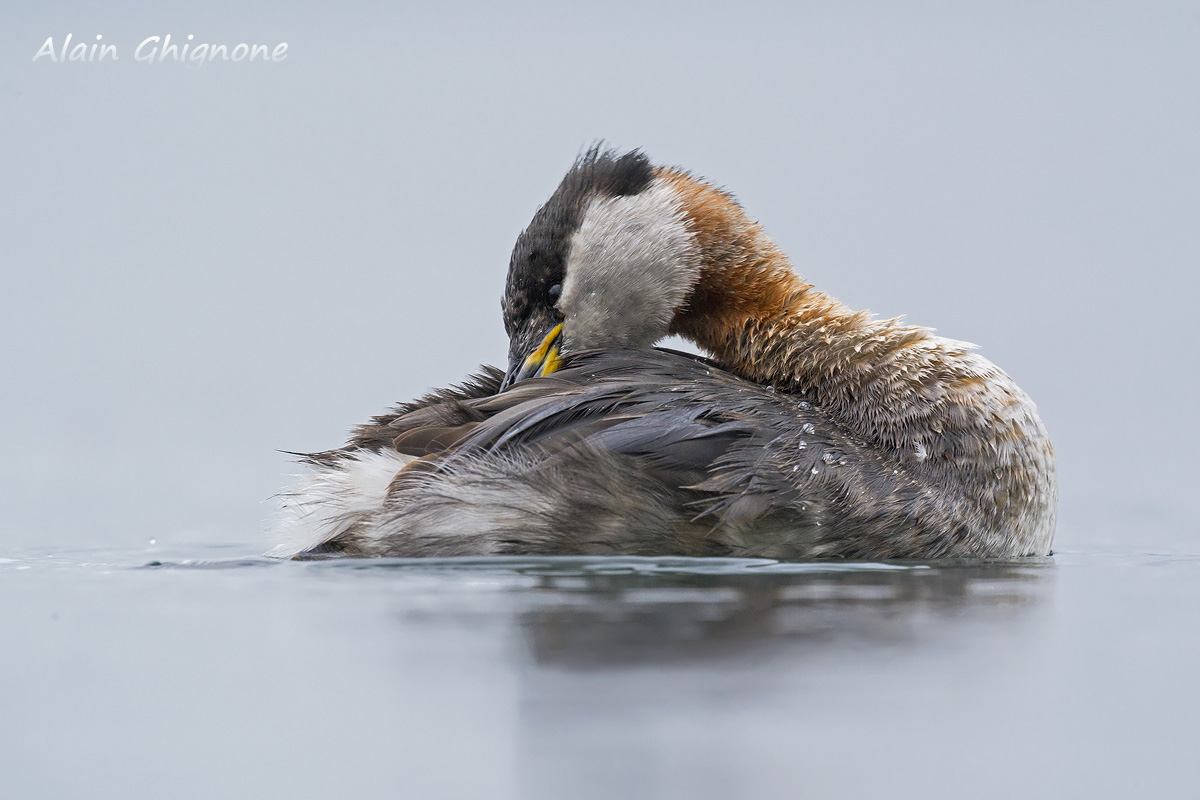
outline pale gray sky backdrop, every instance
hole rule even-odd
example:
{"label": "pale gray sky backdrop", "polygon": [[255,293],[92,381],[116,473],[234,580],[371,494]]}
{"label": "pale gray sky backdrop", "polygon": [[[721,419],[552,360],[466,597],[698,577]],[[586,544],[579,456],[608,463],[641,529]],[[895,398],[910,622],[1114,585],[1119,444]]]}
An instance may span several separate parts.
{"label": "pale gray sky backdrop", "polygon": [[[974,342],[1034,396],[1056,443],[1062,477],[1058,550],[1196,550],[1187,497],[1195,482],[1197,363],[1193,341],[1200,255],[1200,4],[1182,3],[866,3],[354,4],[351,8],[277,3],[109,4],[9,2],[0,11],[0,482],[0,550],[258,540],[291,463],[276,449],[309,450],[339,445],[349,427],[390,404],[455,380],[505,354],[498,302],[511,243],[582,147],[599,138],[696,171],[735,192],[809,279],[850,305],[936,327],[942,334]],[[282,64],[136,64],[131,56],[139,40],[161,34],[213,43],[289,43]],[[119,63],[31,63],[42,41],[67,35],[117,44]]]}

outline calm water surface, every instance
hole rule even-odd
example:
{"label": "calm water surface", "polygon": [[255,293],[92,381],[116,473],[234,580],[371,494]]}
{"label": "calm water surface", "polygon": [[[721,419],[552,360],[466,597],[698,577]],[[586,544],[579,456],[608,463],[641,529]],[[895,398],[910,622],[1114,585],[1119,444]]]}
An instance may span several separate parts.
{"label": "calm water surface", "polygon": [[0,757],[10,797],[327,797],[674,798],[887,796],[998,797],[1195,797],[1197,780],[1200,557],[1063,552],[1050,559],[1000,563],[783,564],[766,560],[574,559],[276,562],[233,545],[181,551],[28,553],[1,559]]}

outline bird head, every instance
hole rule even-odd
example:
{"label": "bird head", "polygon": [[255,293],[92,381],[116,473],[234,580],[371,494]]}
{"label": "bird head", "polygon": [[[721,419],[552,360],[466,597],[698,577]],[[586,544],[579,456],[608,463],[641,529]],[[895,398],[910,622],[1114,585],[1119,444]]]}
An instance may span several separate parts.
{"label": "bird head", "polygon": [[502,304],[505,327],[511,342],[505,386],[525,378],[554,372],[563,353],[595,348],[648,347],[667,335],[673,320],[686,303],[700,274],[700,245],[672,174],[657,168],[639,150],[623,154],[593,148],[579,158],[518,239],[512,254]]}

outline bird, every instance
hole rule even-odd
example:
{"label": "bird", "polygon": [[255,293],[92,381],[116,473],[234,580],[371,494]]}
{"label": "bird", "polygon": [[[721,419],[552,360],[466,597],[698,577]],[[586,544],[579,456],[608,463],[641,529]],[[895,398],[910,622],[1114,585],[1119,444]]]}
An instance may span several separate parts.
{"label": "bird", "polygon": [[[784,560],[839,559],[1017,558],[1050,555],[1058,506],[1054,447],[1030,397],[972,345],[939,336],[929,329],[851,309],[801,278],[785,254],[727,191],[679,167],[657,166],[639,149],[623,153],[595,145],[581,154],[514,244],[501,303],[510,352],[506,371],[486,366],[462,383],[393,408],[357,427],[344,447],[302,456],[307,472],[284,496],[275,554],[301,558],[604,555],[758,557]],[[704,356],[655,346],[671,334],[692,342]]]}

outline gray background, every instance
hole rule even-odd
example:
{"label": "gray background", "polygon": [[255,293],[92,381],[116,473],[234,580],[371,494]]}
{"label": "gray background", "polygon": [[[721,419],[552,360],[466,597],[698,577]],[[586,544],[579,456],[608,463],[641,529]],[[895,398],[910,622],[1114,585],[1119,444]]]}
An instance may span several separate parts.
{"label": "gray background", "polygon": [[[352,6],[208,3],[167,11],[158,4],[8,3],[0,6],[0,792],[2,797],[790,797],[1194,797],[1200,729],[1200,550],[1190,509],[1197,447],[1194,327],[1200,221],[1200,5],[1189,3],[863,3]],[[599,137],[693,170],[734,191],[813,282],[847,302],[976,343],[1035,397],[1057,446],[1063,491],[1053,564],[789,565],[487,563],[485,567],[259,561],[275,493],[294,469],[284,451],[334,447],[365,417],[505,356],[498,301],[512,241],[581,149]],[[147,35],[289,44],[280,64],[135,64],[131,51]],[[31,63],[42,41],[66,36],[117,43],[120,63]]]}
{"label": "gray background", "polygon": [[[10,547],[255,540],[292,466],[277,450],[315,450],[339,444],[350,426],[391,403],[456,380],[506,353],[497,305],[511,243],[582,147],[599,138],[693,170],[734,191],[809,279],[846,302],[976,343],[1034,396],[1057,445],[1063,486],[1058,548],[1125,547],[1121,535],[1096,533],[1096,521],[1154,519],[1160,548],[1179,540],[1196,443],[1193,316],[1200,237],[1200,8],[1195,3],[1125,4],[609,4],[602,7],[359,4],[347,9],[211,3],[168,12],[151,3],[115,5],[5,4],[0,109],[3,390],[0,400],[3,537]],[[283,63],[137,64],[131,54],[143,37],[169,33],[215,43],[289,43]],[[118,44],[120,63],[30,63],[41,42],[68,34]]]}

